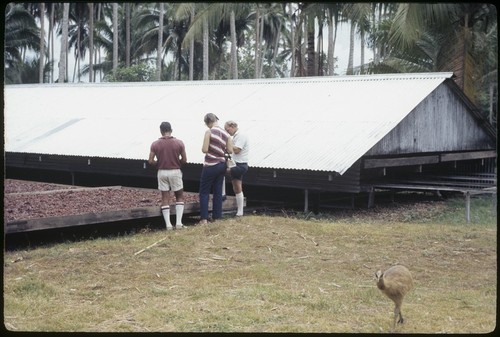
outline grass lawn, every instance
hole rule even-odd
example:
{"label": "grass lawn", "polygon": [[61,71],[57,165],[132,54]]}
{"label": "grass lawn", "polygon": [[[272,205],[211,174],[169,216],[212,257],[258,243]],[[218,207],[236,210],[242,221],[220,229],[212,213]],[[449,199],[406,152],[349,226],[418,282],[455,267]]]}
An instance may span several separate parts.
{"label": "grass lawn", "polygon": [[228,218],[206,226],[190,226],[186,229],[168,232],[158,228],[147,228],[130,234],[60,242],[4,252],[4,325],[10,331],[117,332],[319,332],[378,333],[391,331],[394,304],[376,288],[374,273],[395,264],[404,264],[412,271],[415,287],[405,298],[402,309],[406,323],[397,327],[396,332],[413,333],[488,333],[496,328],[497,276],[497,238],[496,197],[486,196],[472,198],[472,222],[465,223],[463,199],[434,200],[392,204],[363,210],[348,210],[317,214],[247,215],[240,219]]}

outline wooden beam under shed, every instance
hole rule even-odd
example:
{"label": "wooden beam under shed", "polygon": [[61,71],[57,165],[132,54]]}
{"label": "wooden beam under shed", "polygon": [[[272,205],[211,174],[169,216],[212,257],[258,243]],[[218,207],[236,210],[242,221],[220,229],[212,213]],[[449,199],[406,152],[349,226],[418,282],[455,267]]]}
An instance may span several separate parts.
{"label": "wooden beam under shed", "polygon": [[408,166],[439,163],[439,155],[432,155],[430,156],[404,157],[392,158],[365,159],[364,160],[364,169],[372,168],[391,167]]}
{"label": "wooden beam under shed", "polygon": [[479,151],[469,152],[451,153],[441,154],[439,159],[443,162],[449,161],[470,160],[477,159],[492,158],[496,157],[496,151],[492,150],[488,150],[490,151]]}

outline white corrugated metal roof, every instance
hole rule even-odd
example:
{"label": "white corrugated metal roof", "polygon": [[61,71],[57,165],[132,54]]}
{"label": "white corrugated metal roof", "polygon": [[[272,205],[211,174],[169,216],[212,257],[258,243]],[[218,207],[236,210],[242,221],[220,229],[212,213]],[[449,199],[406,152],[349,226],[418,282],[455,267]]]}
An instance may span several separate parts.
{"label": "white corrugated metal roof", "polygon": [[249,135],[251,142],[250,165],[255,167],[331,171],[342,174],[357,160],[388,133],[443,81],[451,77],[453,73],[425,73],[421,74],[402,74],[253,80],[92,84],[28,85],[4,86],[5,151],[80,156],[137,159],[147,159],[150,144],[160,136],[159,125],[163,120],[171,122],[174,136],[185,141],[189,163],[203,163],[201,148],[205,126],[202,119],[205,113],[212,112],[219,116],[221,124],[230,119],[237,121],[242,131]]}

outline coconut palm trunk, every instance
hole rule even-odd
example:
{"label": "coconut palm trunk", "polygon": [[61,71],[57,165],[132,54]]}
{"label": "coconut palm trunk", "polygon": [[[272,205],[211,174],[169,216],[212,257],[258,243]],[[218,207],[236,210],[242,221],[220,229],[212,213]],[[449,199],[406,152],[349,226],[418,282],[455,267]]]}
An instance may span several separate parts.
{"label": "coconut palm trunk", "polygon": [[39,6],[40,10],[40,47],[39,68],[39,83],[43,83],[44,81],[45,51],[45,3],[41,2]]}
{"label": "coconut palm trunk", "polygon": [[209,78],[209,42],[208,19],[205,17],[203,17],[203,80],[208,80]]}
{"label": "coconut palm trunk", "polygon": [[64,3],[63,6],[62,34],[61,37],[61,47],[59,63],[59,77],[58,82],[63,83],[67,82],[66,71],[66,67],[68,39],[69,19],[69,9],[70,3]]}
{"label": "coconut palm trunk", "polygon": [[89,82],[94,82],[93,58],[94,52],[94,6],[93,2],[88,4],[89,10]]}
{"label": "coconut palm trunk", "polygon": [[115,72],[118,67],[118,38],[119,40],[118,31],[118,3],[114,3],[112,4],[113,14],[112,20],[113,28],[113,72]]}
{"label": "coconut palm trunk", "polygon": [[237,79],[238,77],[237,56],[237,42],[236,33],[235,14],[234,10],[231,10],[230,15],[230,24],[231,46],[231,78],[233,79]]}
{"label": "coconut palm trunk", "polygon": [[161,80],[161,66],[162,56],[161,58],[162,52],[163,30],[164,7],[164,3],[159,2],[159,19],[158,34],[157,49],[156,76],[156,80],[159,81]]}

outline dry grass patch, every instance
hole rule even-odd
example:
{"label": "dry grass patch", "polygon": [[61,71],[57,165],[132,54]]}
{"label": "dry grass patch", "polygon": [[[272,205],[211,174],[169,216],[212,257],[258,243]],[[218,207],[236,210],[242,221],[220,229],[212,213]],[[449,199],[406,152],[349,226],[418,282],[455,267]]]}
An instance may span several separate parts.
{"label": "dry grass patch", "polygon": [[[301,219],[294,217],[246,216],[241,219],[227,219],[202,227],[194,226],[182,231],[147,231],[133,235],[56,244],[20,251],[7,251],[4,256],[4,315],[7,328],[14,331],[195,332],[359,332],[368,333],[389,332],[392,322],[393,304],[376,288],[373,274],[378,268],[400,263],[407,265],[413,273],[416,288],[406,296],[403,309],[406,321],[397,331],[408,333],[483,333],[492,331],[496,325],[496,235],[496,219],[485,224],[419,223],[401,221],[376,220],[378,216],[367,212],[366,217]],[[135,253],[166,237],[163,241],[139,254]],[[448,209],[439,202],[440,213]],[[406,207],[406,212],[415,213],[416,209]]]}

